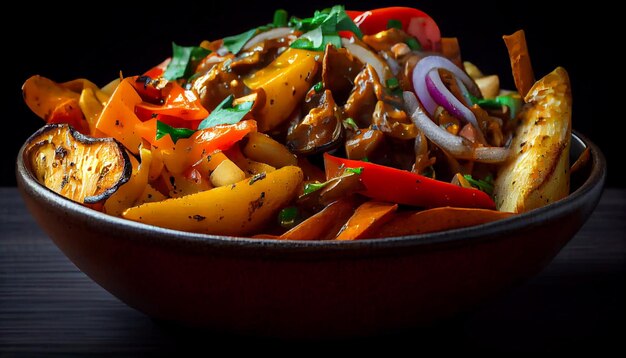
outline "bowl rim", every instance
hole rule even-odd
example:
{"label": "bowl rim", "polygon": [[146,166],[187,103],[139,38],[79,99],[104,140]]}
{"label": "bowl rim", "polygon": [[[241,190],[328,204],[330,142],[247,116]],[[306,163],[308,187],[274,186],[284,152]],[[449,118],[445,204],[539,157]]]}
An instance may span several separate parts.
{"label": "bowl rim", "polygon": [[24,164],[24,152],[28,139],[21,147],[17,157],[16,166],[17,183],[22,189],[51,203],[59,209],[66,210],[86,221],[94,221],[115,231],[124,230],[134,231],[138,235],[132,235],[132,240],[165,240],[168,245],[186,243],[194,246],[207,245],[211,247],[281,251],[302,251],[327,252],[353,250],[367,248],[371,249],[386,248],[403,248],[433,244],[453,244],[462,241],[466,243],[492,239],[498,237],[501,233],[541,225],[546,214],[559,215],[567,213],[573,203],[586,200],[590,192],[604,184],[606,173],[606,161],[599,147],[583,135],[573,130],[570,137],[584,148],[590,148],[592,163],[590,174],[582,184],[565,198],[534,210],[485,224],[431,233],[393,237],[347,241],[307,241],[283,240],[216,235],[188,232],[160,227],[120,218],[87,208],[60,195],[39,183]]}

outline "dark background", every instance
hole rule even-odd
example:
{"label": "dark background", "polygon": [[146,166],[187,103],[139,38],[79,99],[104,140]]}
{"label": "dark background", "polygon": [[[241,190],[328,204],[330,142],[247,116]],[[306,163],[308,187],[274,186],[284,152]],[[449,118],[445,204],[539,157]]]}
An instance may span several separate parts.
{"label": "dark background", "polygon": [[[4,74],[8,79],[4,106],[8,111],[3,118],[4,134],[0,144],[2,150],[0,186],[15,185],[14,164],[18,149],[28,136],[44,123],[29,111],[21,97],[21,85],[30,75],[39,74],[60,82],[82,77],[87,78],[101,86],[118,76],[120,70],[126,75],[139,74],[170,55],[172,40],[182,45],[194,45],[205,39],[215,39],[245,31],[251,27],[270,22],[275,9],[281,7],[300,17],[310,16],[314,10],[333,5],[339,1],[258,1],[254,4],[231,0],[213,4],[208,1],[196,6],[188,2],[167,2],[163,5],[115,2],[92,2],[73,5],[59,3],[43,6],[23,2],[10,11],[6,11],[2,24],[4,37]],[[613,169],[618,156],[617,134],[624,129],[623,99],[616,97],[624,92],[623,65],[617,55],[624,43],[611,38],[619,26],[618,11],[599,2],[580,6],[566,6],[556,2],[531,0],[490,2],[469,0],[461,2],[424,0],[420,1],[343,1],[348,9],[367,9],[386,6],[414,6],[426,11],[437,21],[443,36],[459,38],[464,59],[478,64],[484,73],[499,73],[504,88],[514,88],[508,58],[501,36],[522,28],[526,31],[532,61],[537,77],[542,76],[559,65],[565,67],[570,74],[574,95],[573,127],[600,145],[609,162],[609,186],[625,186],[624,181],[618,181]],[[617,92],[610,91],[611,85],[618,88]]]}

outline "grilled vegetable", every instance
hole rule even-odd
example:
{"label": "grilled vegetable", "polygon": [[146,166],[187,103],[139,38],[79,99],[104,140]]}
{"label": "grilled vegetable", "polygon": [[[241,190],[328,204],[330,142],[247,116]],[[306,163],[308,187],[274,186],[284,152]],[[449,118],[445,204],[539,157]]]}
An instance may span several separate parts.
{"label": "grilled vegetable", "polygon": [[265,175],[261,174],[234,184],[220,187],[178,198],[173,198],[158,202],[148,203],[126,210],[123,214],[124,218],[158,226],[179,230],[200,232],[219,235],[245,235],[257,231],[267,224],[269,219],[276,217],[277,212],[294,198],[303,178],[302,171],[296,166],[287,166]]}
{"label": "grilled vegetable", "polygon": [[83,135],[66,124],[49,124],[37,131],[27,142],[25,153],[25,160],[38,181],[48,188],[65,197],[80,203],[91,204],[100,203],[109,197],[123,184],[129,180],[132,168],[129,158],[122,146],[112,138],[94,138]]}
{"label": "grilled vegetable", "polygon": [[511,146],[513,150],[512,157],[508,163],[500,168],[495,183],[494,193],[498,210],[521,213],[543,206],[566,196],[569,191],[569,154],[571,131],[571,88],[567,72],[562,67],[558,68],[534,84],[525,97],[526,107],[520,115],[520,122]]}

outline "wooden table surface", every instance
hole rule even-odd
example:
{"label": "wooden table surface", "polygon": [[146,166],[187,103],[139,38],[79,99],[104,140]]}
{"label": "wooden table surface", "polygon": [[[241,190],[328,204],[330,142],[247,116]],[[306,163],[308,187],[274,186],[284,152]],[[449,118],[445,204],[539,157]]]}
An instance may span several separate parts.
{"label": "wooden table surface", "polygon": [[451,351],[513,351],[626,352],[626,189],[607,189],[593,215],[577,235],[542,273],[524,285],[502,296],[475,312],[426,328],[376,337],[328,342],[282,342],[272,339],[230,336],[216,332],[200,331],[157,322],[125,305],[89,279],[73,265],[38,227],[27,211],[16,188],[0,188],[0,356],[58,356],[107,354],[132,356],[161,353],[178,355],[181,351],[200,350],[215,352],[219,348],[228,348],[231,353],[251,347],[256,349],[277,348],[283,351],[295,343],[311,351],[328,352],[326,344],[352,351],[382,348],[389,352],[407,348],[416,353],[424,350]]}

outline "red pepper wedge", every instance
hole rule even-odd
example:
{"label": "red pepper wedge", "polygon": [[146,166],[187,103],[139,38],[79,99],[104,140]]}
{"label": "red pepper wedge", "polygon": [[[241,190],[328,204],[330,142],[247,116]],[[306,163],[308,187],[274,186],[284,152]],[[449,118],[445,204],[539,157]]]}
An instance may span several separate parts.
{"label": "red pepper wedge", "polygon": [[163,105],[156,105],[145,101],[135,106],[135,112],[140,119],[145,121],[160,115],[176,117],[184,120],[195,121],[205,119],[209,114],[193,91],[186,90],[176,82],[169,82],[162,91],[165,99]]}
{"label": "red pepper wedge", "polygon": [[418,9],[406,7],[386,7],[363,12],[347,10],[346,12],[365,35],[371,35],[386,30],[389,20],[396,20],[402,22],[402,29],[407,33],[417,38],[424,51],[440,51],[441,47],[441,34],[439,28],[434,20],[429,15]]}
{"label": "red pepper wedge", "polygon": [[374,200],[428,208],[451,206],[452,207],[495,209],[495,204],[492,198],[481,190],[465,188],[449,183],[436,180],[403,170],[366,162],[335,157],[324,152],[324,161],[327,180],[342,174],[345,168],[363,168],[360,177],[366,189],[361,194]]}
{"label": "red pepper wedge", "polygon": [[169,57],[166,59],[161,63],[157,65],[151,69],[145,72],[143,75],[151,78],[154,79],[161,77],[163,73],[164,73],[168,66],[171,61],[171,57]]}

